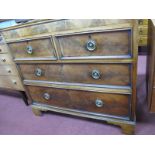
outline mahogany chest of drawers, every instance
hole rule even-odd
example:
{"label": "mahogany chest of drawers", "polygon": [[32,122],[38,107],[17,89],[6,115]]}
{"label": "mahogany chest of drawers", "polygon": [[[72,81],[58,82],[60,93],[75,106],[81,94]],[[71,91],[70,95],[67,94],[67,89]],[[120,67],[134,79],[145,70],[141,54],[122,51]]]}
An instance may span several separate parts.
{"label": "mahogany chest of drawers", "polygon": [[28,96],[29,96],[29,102],[35,115],[40,115],[42,111],[52,111],[89,118],[106,121],[106,122],[120,126],[124,133],[130,134],[134,132],[135,120],[136,94],[136,83],[138,40],[138,20],[112,20],[96,19],[94,20],[40,20],[5,29],[2,32],[5,38],[9,48],[18,67]]}

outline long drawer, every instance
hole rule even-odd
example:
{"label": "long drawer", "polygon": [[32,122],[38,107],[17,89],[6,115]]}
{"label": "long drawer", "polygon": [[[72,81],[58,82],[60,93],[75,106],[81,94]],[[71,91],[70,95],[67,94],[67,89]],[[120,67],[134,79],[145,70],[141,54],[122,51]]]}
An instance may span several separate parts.
{"label": "long drawer", "polygon": [[84,91],[73,90],[61,89],[50,88],[34,86],[27,86],[27,88],[30,94],[33,101],[34,102],[36,102],[41,103],[63,108],[67,108],[77,110],[83,111],[96,113],[98,114],[102,114],[113,115],[123,117],[129,117],[130,113],[130,95],[112,94],[104,93],[100,93]]}
{"label": "long drawer", "polygon": [[132,43],[132,39],[131,41],[132,36],[131,29],[126,29],[128,30],[107,31],[103,32],[92,32],[77,34],[72,34],[66,35],[56,36],[57,44],[57,48],[61,59],[79,59],[88,57],[91,58],[99,58],[107,56],[115,56],[113,57],[126,56],[131,57],[132,55],[132,48],[131,50]]}
{"label": "long drawer", "polygon": [[81,83],[86,84],[111,85],[115,85],[126,86],[131,85],[131,78],[130,80],[131,74],[131,64],[19,64],[22,75],[25,80],[41,80],[57,82]]}
{"label": "long drawer", "polygon": [[24,89],[18,76],[4,76],[0,75],[0,88],[7,88],[17,90],[24,90]]}

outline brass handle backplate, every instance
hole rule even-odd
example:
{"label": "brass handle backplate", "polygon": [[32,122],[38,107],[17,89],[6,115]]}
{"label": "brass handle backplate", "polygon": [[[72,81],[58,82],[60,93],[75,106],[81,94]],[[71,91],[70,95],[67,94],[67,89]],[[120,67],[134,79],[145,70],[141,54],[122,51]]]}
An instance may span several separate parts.
{"label": "brass handle backplate", "polygon": [[43,73],[42,69],[38,68],[35,70],[35,75],[39,77],[40,77],[44,74]]}
{"label": "brass handle backplate", "polygon": [[32,46],[28,46],[27,45],[26,50],[28,54],[32,54],[33,53],[33,49]]}
{"label": "brass handle backplate", "polygon": [[86,43],[86,49],[91,52],[95,51],[96,49],[96,44],[95,40],[90,39],[90,41],[89,39]]}
{"label": "brass handle backplate", "polygon": [[99,79],[101,75],[100,73],[101,72],[97,70],[93,70],[92,73],[92,78],[97,80],[98,79]]}
{"label": "brass handle backplate", "polygon": [[96,99],[95,104],[96,106],[100,108],[101,107],[103,107],[104,103],[102,100],[98,99]]}
{"label": "brass handle backplate", "polygon": [[43,97],[45,100],[50,100],[51,97],[49,93],[45,93],[44,92]]}

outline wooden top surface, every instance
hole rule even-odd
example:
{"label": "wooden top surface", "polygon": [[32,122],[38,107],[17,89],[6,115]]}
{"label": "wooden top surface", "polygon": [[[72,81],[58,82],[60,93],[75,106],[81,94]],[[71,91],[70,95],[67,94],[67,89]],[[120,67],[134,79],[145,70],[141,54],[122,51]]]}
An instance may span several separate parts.
{"label": "wooden top surface", "polygon": [[46,23],[47,22],[61,20],[59,19],[33,19],[35,20],[31,20],[25,23],[21,23],[17,25],[8,27],[6,28],[0,28],[0,31],[10,30],[23,27],[28,26],[29,26],[41,23]]}
{"label": "wooden top surface", "polygon": [[[47,23],[52,22],[63,20],[69,21],[72,22],[75,20],[75,21],[88,20],[95,20],[93,19],[33,19],[35,20],[31,20],[25,23],[21,23],[17,25],[13,26],[12,26],[5,28],[0,29],[0,31],[6,31],[20,28],[34,25]],[[104,21],[105,23],[105,25],[122,24],[120,23],[124,22],[122,23],[128,23],[132,21],[131,19],[95,19],[97,20]]]}

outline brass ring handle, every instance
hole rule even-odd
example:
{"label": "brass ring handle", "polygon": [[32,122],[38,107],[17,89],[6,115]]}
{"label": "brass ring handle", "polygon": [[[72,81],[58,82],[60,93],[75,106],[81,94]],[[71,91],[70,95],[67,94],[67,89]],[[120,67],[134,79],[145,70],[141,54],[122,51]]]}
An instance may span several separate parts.
{"label": "brass ring handle", "polygon": [[103,107],[104,103],[102,100],[98,99],[96,99],[95,104],[96,106],[100,108],[101,107]]}
{"label": "brass ring handle", "polygon": [[98,79],[99,79],[101,75],[100,73],[101,72],[97,70],[93,70],[92,73],[92,78],[97,80]]}
{"label": "brass ring handle", "polygon": [[43,74],[42,69],[38,68],[35,70],[35,75],[39,77],[41,77]]}
{"label": "brass ring handle", "polygon": [[28,46],[27,45],[26,50],[28,54],[32,54],[33,53],[33,49],[32,46]]}
{"label": "brass ring handle", "polygon": [[90,41],[89,39],[86,43],[86,49],[91,52],[94,52],[92,51],[96,50],[96,42],[95,41],[90,39]]}
{"label": "brass ring handle", "polygon": [[45,93],[44,92],[43,97],[45,100],[50,100],[51,97],[49,93]]}

